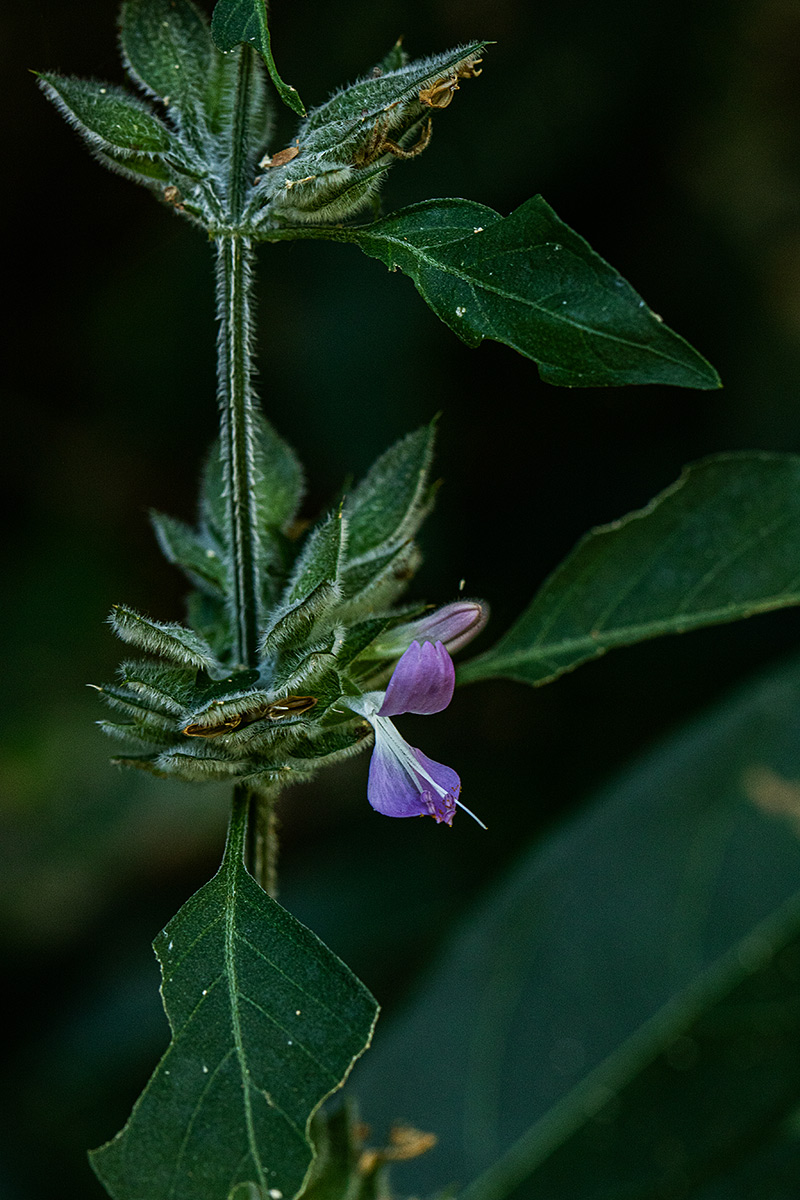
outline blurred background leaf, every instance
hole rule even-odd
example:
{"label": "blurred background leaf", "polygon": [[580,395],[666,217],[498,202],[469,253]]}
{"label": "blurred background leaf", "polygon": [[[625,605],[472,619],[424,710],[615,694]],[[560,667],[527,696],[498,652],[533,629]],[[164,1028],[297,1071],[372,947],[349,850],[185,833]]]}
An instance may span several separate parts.
{"label": "blurred background leaf", "polygon": [[[800,450],[800,107],[796,83],[800,28],[796,7],[781,0],[608,0],[607,4],[463,0],[274,4],[269,11],[282,73],[311,105],[369,69],[402,35],[415,56],[481,37],[496,39],[482,75],[440,116],[430,149],[390,174],[385,209],[456,193],[508,213],[537,192],[720,370],[725,389],[708,393],[658,387],[567,392],[541,383],[532,364],[491,341],[470,352],[420,302],[411,283],[342,246],[293,242],[260,250],[260,383],[268,414],[306,464],[310,489],[303,515],[310,517],[398,437],[442,410],[436,471],[446,481],[421,538],[427,560],[411,595],[444,603],[463,593],[490,599],[494,617],[474,652],[497,641],[583,532],[645,504],[691,461],[726,449]],[[126,603],[163,621],[182,619],[184,582],[160,556],[146,518],[151,507],[193,520],[198,468],[215,434],[212,258],[204,239],[138,189],[100,169],[39,93],[27,68],[122,81],[116,45],[116,0],[41,0],[32,10],[7,5],[0,16],[7,223],[25,253],[9,259],[2,388],[3,680],[6,690],[0,763],[3,950],[15,969],[2,1085],[13,1098],[0,1131],[0,1190],[6,1200],[102,1197],[83,1154],[122,1124],[168,1036],[149,941],[218,865],[226,817],[227,793],[123,776],[107,766],[108,746],[91,724],[103,714],[85,684],[113,678],[120,647],[103,623],[112,603]],[[360,974],[391,1014],[467,906],[534,839],[653,738],[798,642],[797,614],[789,612],[617,652],[538,692],[501,680],[462,690],[426,735],[426,752],[460,770],[466,803],[491,825],[488,835],[466,821],[447,833],[425,821],[388,822],[367,808],[366,755],[285,798],[282,901]],[[274,146],[288,145],[297,120],[282,112]]]}
{"label": "blurred background leaf", "polygon": [[[415,1165],[413,1187],[423,1193],[444,1182],[477,1180],[462,1193],[465,1200],[649,1197],[697,1196],[708,1179],[727,1178],[747,1156],[778,1139],[780,1126],[800,1103],[800,668],[797,662],[757,682],[668,740],[601,793],[590,807],[533,850],[474,913],[393,1028],[378,1030],[373,1051],[357,1069],[352,1086],[371,1120],[410,1119],[439,1134],[439,1149]],[[800,1175],[800,1143],[796,1144],[795,1173]]]}

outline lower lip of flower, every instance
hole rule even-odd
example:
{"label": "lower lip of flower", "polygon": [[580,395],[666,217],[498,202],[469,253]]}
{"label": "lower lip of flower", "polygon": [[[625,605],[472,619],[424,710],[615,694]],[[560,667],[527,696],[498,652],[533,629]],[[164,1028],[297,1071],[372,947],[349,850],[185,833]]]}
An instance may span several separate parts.
{"label": "lower lip of flower", "polygon": [[[374,717],[376,733],[390,750],[398,763],[414,783],[420,794],[421,802],[429,813],[437,822],[451,824],[456,805],[475,820],[484,830],[488,827],[457,798],[460,787],[449,790],[441,786],[424,767],[413,747],[403,739],[389,718]],[[420,779],[428,784],[430,789],[420,788]],[[432,797],[429,789],[433,790],[439,801],[438,805]]]}

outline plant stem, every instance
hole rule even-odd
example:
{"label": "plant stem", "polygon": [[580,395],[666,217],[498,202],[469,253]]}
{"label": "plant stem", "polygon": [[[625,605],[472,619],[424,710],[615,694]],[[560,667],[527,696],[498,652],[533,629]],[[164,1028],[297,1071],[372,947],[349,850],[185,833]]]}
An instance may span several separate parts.
{"label": "plant stem", "polygon": [[218,372],[221,438],[221,447],[233,568],[232,614],[237,666],[252,667],[257,664],[259,615],[258,581],[259,571],[254,482],[254,428],[256,412],[252,390],[251,281],[252,248],[248,239],[234,234],[217,239]]}
{"label": "plant stem", "polygon": [[[248,148],[249,93],[252,71],[252,50],[241,48],[228,167],[228,231],[217,238],[218,391],[222,459],[227,511],[227,522],[233,568],[231,607],[236,665],[254,668],[258,663],[258,632],[262,622],[259,581],[261,570],[255,496],[255,457],[257,402],[252,389],[253,368],[252,321],[253,252],[250,240],[237,230],[241,222],[249,167]],[[253,876],[269,895],[276,892],[277,830],[274,809],[276,794],[256,792],[241,786],[234,788],[233,813],[247,809],[247,835],[244,844],[245,863]]]}
{"label": "plant stem", "polygon": [[245,854],[250,872],[266,893],[276,899],[277,888],[278,820],[276,810],[276,804],[278,793],[277,789],[271,793],[251,793],[249,798],[248,839]]}

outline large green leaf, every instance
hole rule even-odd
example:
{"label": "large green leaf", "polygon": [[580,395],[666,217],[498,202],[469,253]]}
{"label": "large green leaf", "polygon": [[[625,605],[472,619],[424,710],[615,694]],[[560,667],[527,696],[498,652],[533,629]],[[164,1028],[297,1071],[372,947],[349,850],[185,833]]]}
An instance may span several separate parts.
{"label": "large green leaf", "polygon": [[[760,680],[671,738],[602,792],[592,805],[524,857],[510,876],[475,912],[399,1020],[385,1031],[353,1079],[365,1118],[377,1125],[399,1116],[439,1134],[439,1148],[427,1158],[405,1167],[405,1190],[424,1195],[442,1182],[478,1179],[463,1192],[463,1200],[500,1200],[510,1195],[539,1200],[668,1200],[773,1197],[742,1160],[772,1149],[792,1162],[795,1184],[800,1175],[800,1146],[780,1133],[800,1099],[800,740],[800,661]],[[712,1182],[739,1179],[741,1174],[754,1188],[706,1191]],[[503,775],[498,764],[496,795],[502,805]],[[531,766],[531,802],[536,803],[535,766]]]}
{"label": "large green leaf", "polygon": [[557,385],[584,386],[660,383],[707,389],[720,386],[718,374],[691,346],[665,325],[618,273],[592,250],[587,242],[562,222],[539,195],[504,218],[488,207],[462,199],[431,200],[405,208],[372,224],[345,229],[265,231],[266,239],[300,236],[355,242],[368,254],[409,275],[432,310],[471,347],[488,338],[507,344],[537,362],[542,379]]}
{"label": "large green leaf", "polygon": [[545,683],[612,648],[800,603],[800,456],[746,452],[711,458],[687,468],[678,480],[643,509],[589,533],[544,584],[528,609],[491,650],[459,669],[462,683],[498,675],[533,684]]}
{"label": "large green leaf", "polygon": [[266,0],[218,0],[213,12],[211,28],[212,36],[219,49],[226,53],[241,43],[255,47],[263,57],[272,80],[283,101],[298,115],[305,116],[305,108],[296,89],[285,83],[279,75],[272,55],[271,40],[267,22]]}
{"label": "large green leaf", "polygon": [[172,1032],[172,1041],[124,1128],[112,1141],[91,1154],[92,1165],[114,1200],[226,1200],[231,1193],[253,1200],[296,1195],[312,1162],[309,1121],[323,1099],[338,1087],[369,1042],[378,1007],[366,989],[328,948],[261,890],[243,867],[244,813],[241,798],[235,809],[223,863],[217,875],[185,904],[154,943],[163,974],[162,993]]}

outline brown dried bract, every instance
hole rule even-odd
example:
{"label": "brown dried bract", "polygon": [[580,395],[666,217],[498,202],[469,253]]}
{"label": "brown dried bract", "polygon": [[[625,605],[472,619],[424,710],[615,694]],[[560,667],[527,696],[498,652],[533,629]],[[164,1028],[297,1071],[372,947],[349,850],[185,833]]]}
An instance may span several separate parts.
{"label": "brown dried bract", "polygon": [[183,730],[184,734],[191,737],[213,738],[237,730],[262,719],[277,720],[293,715],[300,715],[316,705],[317,699],[313,697],[292,695],[247,713],[233,714],[218,724],[208,725],[197,723],[187,725]]}
{"label": "brown dried bract", "polygon": [[420,103],[428,107],[441,109],[449,106],[456,90],[459,90],[459,79],[466,79],[477,78],[483,70],[477,66],[483,59],[477,58],[460,66],[449,76],[441,78],[427,87],[420,90],[418,97]]}
{"label": "brown dried bract", "polygon": [[466,63],[459,67],[457,73],[459,78],[466,79],[476,78],[481,75],[482,71],[478,66],[483,60],[479,57],[470,62]]}
{"label": "brown dried bract", "polygon": [[279,167],[285,165],[299,155],[300,151],[298,142],[293,145],[279,151],[270,158],[266,157],[258,164],[262,168],[270,168]]}
{"label": "brown dried bract", "polygon": [[397,1124],[391,1130],[389,1136],[389,1146],[379,1149],[367,1148],[363,1150],[359,1160],[358,1169],[361,1174],[369,1175],[378,1167],[386,1163],[393,1162],[407,1161],[426,1153],[437,1144],[437,1136],[432,1133],[427,1133],[408,1126]]}
{"label": "brown dried bract", "polygon": [[431,108],[442,109],[447,107],[451,103],[455,91],[459,89],[457,73],[449,77],[440,79],[429,86],[420,90],[418,98],[420,103]]}
{"label": "brown dried bract", "polygon": [[411,159],[422,153],[430,142],[432,131],[432,122],[429,118],[416,143],[406,149],[388,137],[388,118],[382,117],[377,120],[365,144],[353,158],[353,165],[360,168],[370,165],[386,154],[390,154],[399,159]]}

